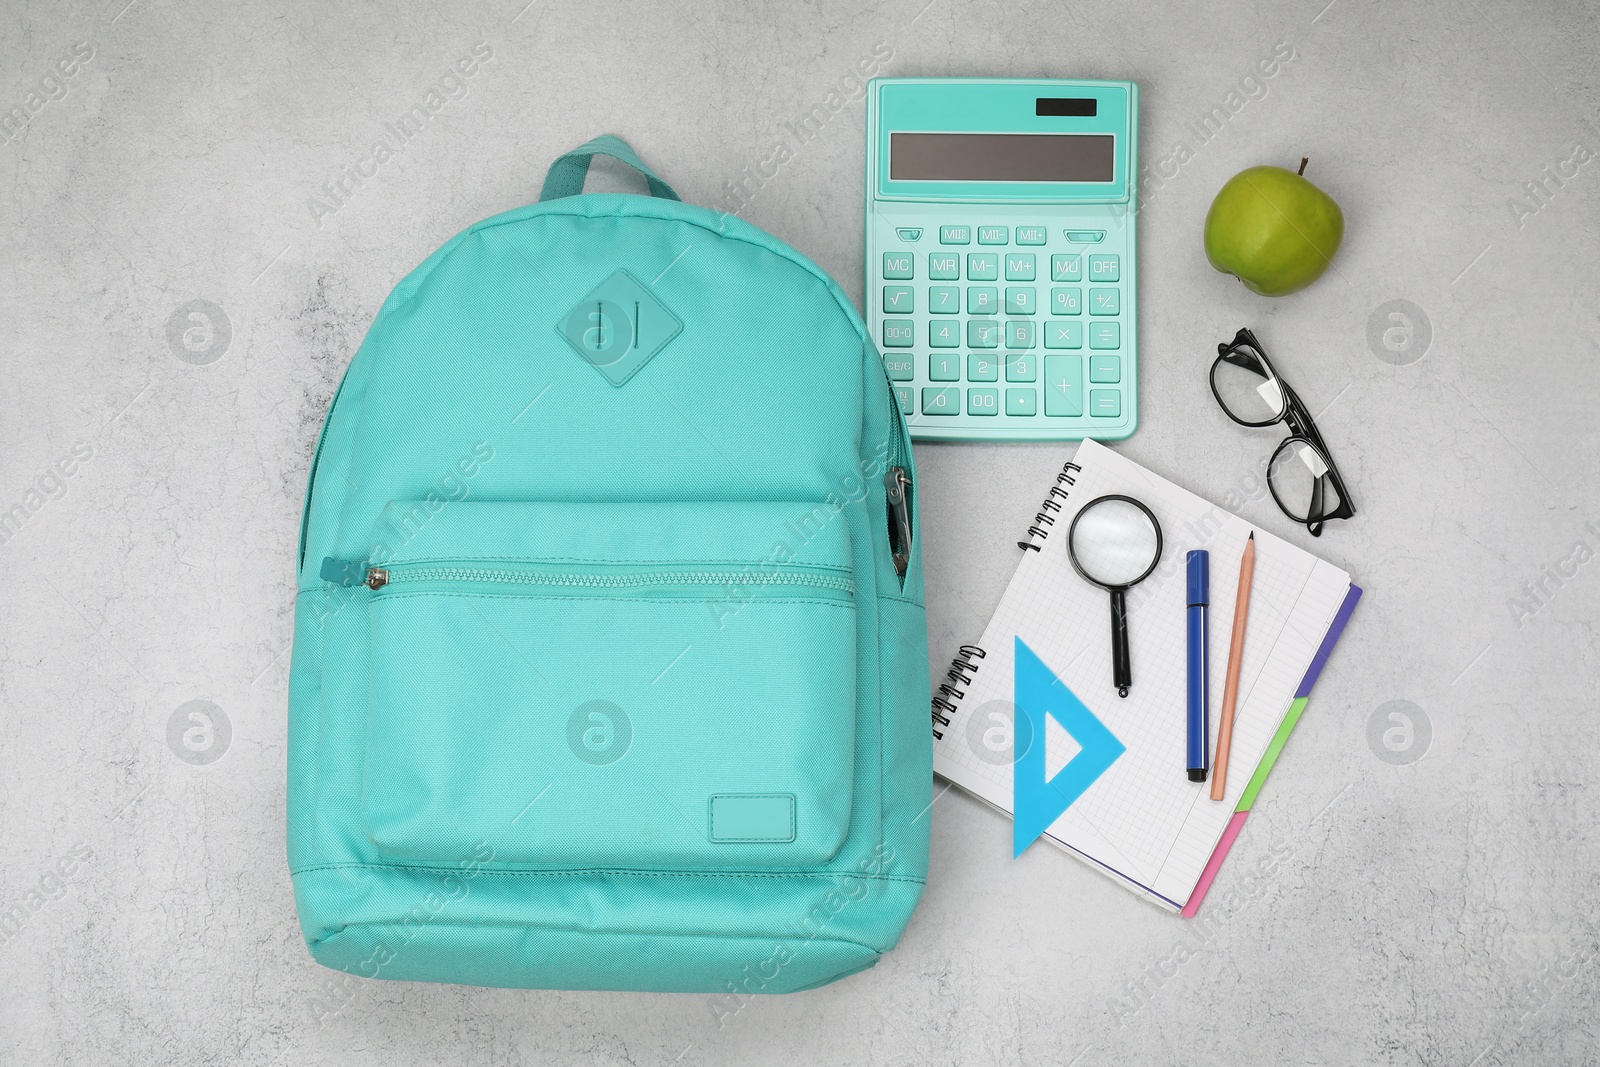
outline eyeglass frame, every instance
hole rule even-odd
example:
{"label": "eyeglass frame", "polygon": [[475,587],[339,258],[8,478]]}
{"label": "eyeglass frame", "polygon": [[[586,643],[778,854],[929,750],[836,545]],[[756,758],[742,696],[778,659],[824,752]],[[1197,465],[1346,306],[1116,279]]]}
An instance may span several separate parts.
{"label": "eyeglass frame", "polygon": [[[1286,516],[1304,525],[1312,536],[1320,536],[1324,522],[1333,519],[1348,519],[1356,513],[1344,481],[1309,411],[1289,384],[1277,370],[1259,341],[1249,328],[1241,328],[1231,342],[1217,344],[1218,354],[1211,367],[1208,377],[1210,388],[1220,408],[1234,423],[1251,428],[1265,428],[1284,422],[1290,432],[1273,453],[1267,469],[1267,484],[1275,503]],[[1283,397],[1282,409],[1270,420],[1255,422],[1239,418],[1223,399],[1216,382],[1216,369],[1222,361],[1246,369],[1252,369],[1227,357],[1245,346],[1249,348],[1278,386]],[[1302,520],[1285,505],[1272,479],[1272,468],[1286,447],[1297,442],[1303,443],[1313,449],[1326,467],[1326,473],[1316,476],[1313,489],[1314,500],[1322,496],[1322,479],[1328,478],[1340,502],[1332,512],[1311,517],[1314,508],[1307,507],[1308,516]]]}

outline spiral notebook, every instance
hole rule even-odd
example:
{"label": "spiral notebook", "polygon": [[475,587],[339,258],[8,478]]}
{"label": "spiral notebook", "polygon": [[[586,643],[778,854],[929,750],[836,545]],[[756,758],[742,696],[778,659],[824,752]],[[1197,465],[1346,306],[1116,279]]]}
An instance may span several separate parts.
{"label": "spiral notebook", "polygon": [[[1171,483],[1097,442],[1085,440],[1050,488],[1024,541],[1019,565],[979,644],[962,647],[933,701],[935,773],[1008,814],[1012,811],[1014,665],[1019,643],[1046,665],[1124,748],[1050,826],[1043,837],[1161,907],[1192,916],[1330,652],[1361,593],[1346,572]],[[1217,721],[1243,546],[1254,529],[1257,554],[1224,802],[1209,800],[1209,783],[1191,783],[1185,774],[1186,704],[1185,553],[1202,547],[1211,551],[1210,660],[1213,675],[1212,722]],[[1125,699],[1113,688],[1107,593],[1085,582],[1072,568],[1064,543],[1073,516],[1088,501],[1111,492],[1133,496],[1155,512],[1165,535],[1164,550],[1154,572],[1127,594],[1134,685]],[[1050,780],[1081,751],[1074,737],[1051,718],[1045,732],[1045,776]]]}

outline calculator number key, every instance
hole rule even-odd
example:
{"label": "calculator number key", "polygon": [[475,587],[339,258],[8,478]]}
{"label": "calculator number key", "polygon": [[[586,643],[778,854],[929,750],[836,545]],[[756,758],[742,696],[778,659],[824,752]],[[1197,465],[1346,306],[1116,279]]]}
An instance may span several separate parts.
{"label": "calculator number key", "polygon": [[923,387],[922,392],[922,414],[930,416],[954,416],[960,414],[961,404],[961,390],[956,387]]}
{"label": "calculator number key", "polygon": [[961,310],[961,290],[959,286],[931,286],[928,291],[929,309],[930,313],[938,315],[947,315],[959,314]]}
{"label": "calculator number key", "polygon": [[1038,356],[1030,353],[1009,353],[1006,358],[1006,381],[1011,382],[1036,382],[1038,373]]}
{"label": "calculator number key", "polygon": [[977,286],[967,288],[967,313],[975,315],[990,315],[997,314],[999,310],[999,291],[997,287],[987,287]]}
{"label": "calculator number key", "polygon": [[1011,320],[1006,323],[1006,349],[1033,349],[1036,344],[1036,329],[1035,322],[1031,320]]}
{"label": "calculator number key", "polygon": [[1009,286],[1005,288],[1005,309],[1007,314],[1014,315],[1033,315],[1036,310],[1036,290],[1031,287]]}
{"label": "calculator number key", "polygon": [[959,381],[961,377],[961,357],[954,354],[935,353],[929,356],[929,380],[939,382],[952,382]]}
{"label": "calculator number key", "polygon": [[994,416],[998,414],[999,408],[999,390],[995,388],[968,388],[967,393],[967,414],[977,416]]}

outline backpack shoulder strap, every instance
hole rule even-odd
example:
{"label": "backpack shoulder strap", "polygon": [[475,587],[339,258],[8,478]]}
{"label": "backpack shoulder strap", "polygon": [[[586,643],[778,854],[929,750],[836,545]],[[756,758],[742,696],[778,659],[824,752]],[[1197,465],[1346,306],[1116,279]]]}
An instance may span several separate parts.
{"label": "backpack shoulder strap", "polygon": [[596,154],[607,155],[624,163],[641,173],[645,177],[651,196],[677,201],[681,199],[672,188],[659,178],[636,154],[626,142],[611,134],[604,134],[557,158],[550,167],[539,198],[540,202],[581,194],[592,158]]}

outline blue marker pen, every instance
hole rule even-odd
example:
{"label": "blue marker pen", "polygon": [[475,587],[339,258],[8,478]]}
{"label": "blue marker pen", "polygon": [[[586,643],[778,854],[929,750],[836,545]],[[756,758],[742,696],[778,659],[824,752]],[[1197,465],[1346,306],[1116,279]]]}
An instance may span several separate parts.
{"label": "blue marker pen", "polygon": [[1189,781],[1205,782],[1209,769],[1209,683],[1208,660],[1209,553],[1202,549],[1187,552],[1187,768]]}

